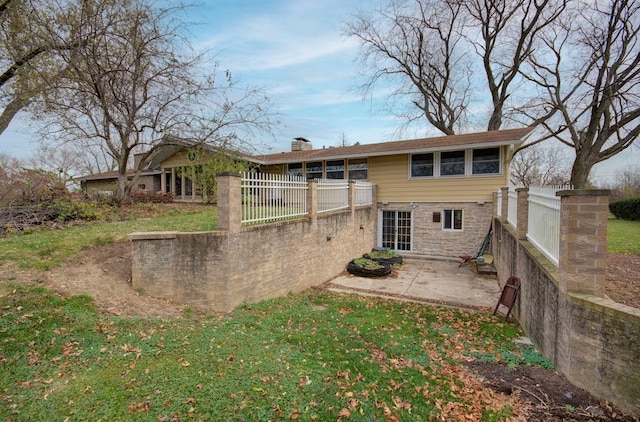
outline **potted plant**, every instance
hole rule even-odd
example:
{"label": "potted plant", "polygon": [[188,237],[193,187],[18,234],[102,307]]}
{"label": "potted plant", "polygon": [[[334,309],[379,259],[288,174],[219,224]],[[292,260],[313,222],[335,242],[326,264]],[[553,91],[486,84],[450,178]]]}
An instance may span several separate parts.
{"label": "potted plant", "polygon": [[381,262],[366,258],[365,257],[352,260],[347,266],[347,271],[352,274],[365,277],[380,277],[385,276],[391,273],[391,266],[389,263]]}
{"label": "potted plant", "polygon": [[379,262],[387,263],[391,265],[402,264],[403,260],[402,256],[398,255],[396,251],[384,248],[374,248],[371,253],[366,254],[362,257],[369,259]]}

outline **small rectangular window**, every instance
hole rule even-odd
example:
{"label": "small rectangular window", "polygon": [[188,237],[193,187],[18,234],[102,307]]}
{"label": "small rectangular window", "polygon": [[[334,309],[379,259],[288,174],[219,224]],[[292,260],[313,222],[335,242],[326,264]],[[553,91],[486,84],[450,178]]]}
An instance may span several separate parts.
{"label": "small rectangular window", "polygon": [[302,177],[303,175],[302,167],[302,163],[291,163],[287,165],[287,174],[290,176],[295,176]]}
{"label": "small rectangular window", "polygon": [[321,179],[322,179],[323,175],[323,162],[310,162],[306,163],[306,176],[308,180]]}
{"label": "small rectangular window", "polygon": [[425,154],[417,154],[411,155],[411,177],[430,177],[434,176],[434,153],[427,153]]}
{"label": "small rectangular window", "polygon": [[473,150],[472,169],[472,174],[500,174],[500,148],[487,148],[485,149],[477,149]]}
{"label": "small rectangular window", "polygon": [[344,160],[338,160],[334,161],[326,161],[326,179],[344,179]]}
{"label": "small rectangular window", "polygon": [[463,211],[461,210],[450,209],[448,210],[445,209],[443,212],[443,230],[462,230],[463,226]]}
{"label": "small rectangular window", "polygon": [[465,150],[457,151],[442,152],[440,155],[440,176],[465,175]]}
{"label": "small rectangular window", "polygon": [[348,180],[368,180],[368,162],[366,158],[362,159],[349,159],[348,164]]}

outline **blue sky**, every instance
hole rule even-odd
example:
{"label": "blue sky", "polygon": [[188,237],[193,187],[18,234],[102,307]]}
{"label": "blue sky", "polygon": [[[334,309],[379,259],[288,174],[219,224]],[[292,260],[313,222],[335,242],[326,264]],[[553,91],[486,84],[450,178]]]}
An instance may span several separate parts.
{"label": "blue sky", "polygon": [[[364,101],[358,88],[357,45],[354,40],[345,39],[342,35],[343,22],[359,7],[369,7],[382,0],[271,0],[267,1],[247,0],[217,0],[204,2],[188,18],[197,24],[192,29],[195,48],[211,48],[222,69],[229,69],[236,80],[243,84],[262,87],[280,111],[282,124],[275,129],[275,141],[267,136],[256,141],[268,146],[260,151],[271,152],[289,151],[291,138],[302,136],[310,140],[315,149],[338,145],[344,135],[349,142],[371,143],[399,139],[397,129],[402,122],[389,115],[382,114],[375,101]],[[0,152],[20,158],[26,157],[37,146],[27,118],[21,117],[13,122],[7,131],[0,136]],[[594,174],[598,176],[613,176],[616,169],[640,162],[640,148],[634,146],[630,151],[596,167]],[[440,133],[425,126],[403,134],[404,138],[436,136]]]}
{"label": "blue sky", "polygon": [[364,101],[357,88],[356,43],[341,36],[342,24],[360,2],[339,0],[309,1],[271,1],[265,2],[244,0],[240,1],[218,1],[205,4],[197,21],[206,22],[196,28],[196,47],[208,47],[214,51],[223,68],[229,68],[236,79],[241,82],[264,87],[280,110],[282,124],[276,131],[276,142],[269,145],[274,152],[287,150],[293,137],[304,137],[312,141],[315,148],[338,145],[343,135],[351,142],[379,142],[391,139],[399,123],[392,118],[375,113],[370,102]]}

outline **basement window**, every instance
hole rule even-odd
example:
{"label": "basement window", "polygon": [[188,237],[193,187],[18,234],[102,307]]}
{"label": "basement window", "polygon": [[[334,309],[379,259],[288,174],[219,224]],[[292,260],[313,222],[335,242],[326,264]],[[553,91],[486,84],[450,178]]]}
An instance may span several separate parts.
{"label": "basement window", "polygon": [[443,212],[443,230],[463,230],[463,210],[457,209],[444,209]]}

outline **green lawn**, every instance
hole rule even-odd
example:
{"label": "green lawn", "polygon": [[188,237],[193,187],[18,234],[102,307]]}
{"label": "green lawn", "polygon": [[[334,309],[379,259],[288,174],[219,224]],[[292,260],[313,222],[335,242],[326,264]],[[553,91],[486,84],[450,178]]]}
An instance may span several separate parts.
{"label": "green lawn", "polygon": [[612,218],[608,220],[607,237],[607,248],[609,252],[640,254],[640,221],[627,221]]}
{"label": "green lawn", "polygon": [[475,313],[425,305],[311,290],[298,294],[242,307],[225,316],[194,316],[187,311],[183,318],[168,320],[107,317],[96,313],[88,296],[61,297],[44,288],[12,285],[0,295],[0,416],[4,420],[281,420],[425,420],[443,415],[449,420],[505,420],[512,412],[511,399],[482,387],[477,379],[461,369],[463,361],[470,359],[504,363],[512,367],[529,364],[550,366],[549,362],[532,349],[516,345],[513,340],[523,334],[516,324],[505,324],[488,313]]}
{"label": "green lawn", "polygon": [[[215,207],[199,207],[182,209],[178,207],[165,208],[151,205],[140,205],[128,209],[127,213],[113,211],[113,221],[97,221],[57,230],[37,230],[27,233],[18,233],[0,238],[0,265],[7,262],[15,262],[22,268],[48,269],[57,266],[63,261],[74,255],[84,248],[126,240],[128,234],[137,231],[201,231],[216,230],[217,216]],[[152,218],[144,217],[145,213],[160,214]]]}
{"label": "green lawn", "polygon": [[[517,325],[505,324],[488,314],[311,290],[302,293],[243,307],[226,316],[195,316],[187,307],[184,317],[172,320],[119,318],[99,315],[87,296],[61,297],[43,287],[25,287],[0,280],[0,418],[7,420],[267,420],[423,420],[444,415],[450,419],[503,420],[511,414],[511,400],[482,387],[477,380],[461,370],[462,362],[471,359],[504,363],[512,367],[528,364],[550,367],[550,363],[532,348],[514,345],[513,339],[523,334]],[[0,263],[17,263],[23,268],[51,268],[84,248],[124,240],[130,232],[165,230],[199,231],[216,229],[215,209],[203,207],[146,218],[133,210],[128,217],[58,230],[16,234],[0,239]],[[640,223],[609,220],[609,251],[640,253]]]}

